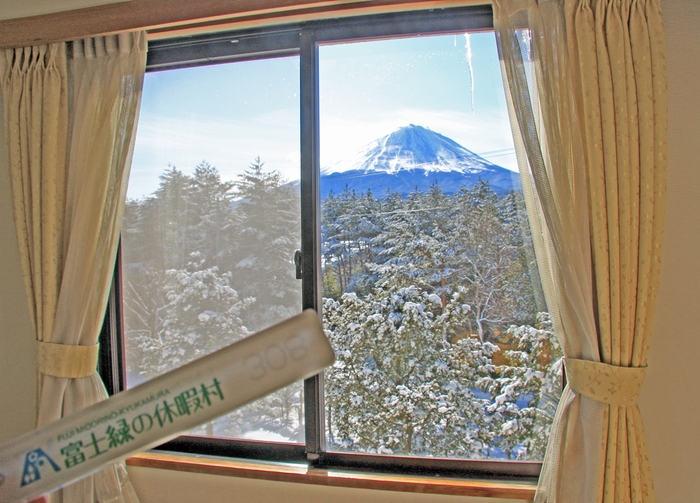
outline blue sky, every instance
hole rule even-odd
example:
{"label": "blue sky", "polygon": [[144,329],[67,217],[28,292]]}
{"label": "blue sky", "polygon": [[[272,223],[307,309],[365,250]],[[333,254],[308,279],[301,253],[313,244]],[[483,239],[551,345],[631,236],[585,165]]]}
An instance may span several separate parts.
{"label": "blue sky", "polygon": [[[469,59],[465,34],[330,45],[320,47],[321,159],[322,167],[355,152],[374,140],[408,124],[422,125],[451,138],[471,150],[504,167],[516,169],[493,33],[473,33],[468,38],[472,53]],[[150,73],[146,77],[128,196],[134,198],[146,197],[158,187],[158,175],[170,164],[189,174],[202,159],[217,167],[225,179],[234,179],[259,155],[267,168],[278,170],[289,180],[299,179],[299,61],[297,56]]]}

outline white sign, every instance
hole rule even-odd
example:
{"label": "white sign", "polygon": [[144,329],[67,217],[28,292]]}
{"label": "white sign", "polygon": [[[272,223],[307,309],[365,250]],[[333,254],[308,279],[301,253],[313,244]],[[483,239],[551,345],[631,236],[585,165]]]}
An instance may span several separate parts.
{"label": "white sign", "polygon": [[316,312],[308,310],[301,314],[143,384],[0,446],[0,502],[26,501],[88,475],[113,462],[158,445],[182,432],[220,416],[294,382],[308,378],[334,362],[335,355],[323,331]]}

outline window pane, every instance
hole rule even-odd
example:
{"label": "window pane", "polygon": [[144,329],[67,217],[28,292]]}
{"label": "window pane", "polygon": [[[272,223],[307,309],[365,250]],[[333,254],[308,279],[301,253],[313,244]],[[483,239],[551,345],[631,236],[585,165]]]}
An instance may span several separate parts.
{"label": "window pane", "polygon": [[[124,304],[128,378],[130,387],[200,357],[301,311],[301,282],[295,279],[294,252],[300,245],[299,154],[299,61],[294,57],[200,67],[147,74],[122,235]],[[303,442],[303,404],[300,382],[199,428],[195,433],[263,440]]]}
{"label": "window pane", "polygon": [[493,32],[329,45],[320,49],[322,246],[323,260],[324,324],[339,359],[326,373],[326,425],[329,450],[424,456],[541,460],[560,391],[561,351],[554,337],[539,282],[510,134]]}

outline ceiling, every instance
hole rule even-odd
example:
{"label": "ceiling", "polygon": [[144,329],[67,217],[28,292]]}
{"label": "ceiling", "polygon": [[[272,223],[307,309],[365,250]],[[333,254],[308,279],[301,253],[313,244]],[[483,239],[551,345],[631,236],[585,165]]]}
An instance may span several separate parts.
{"label": "ceiling", "polygon": [[0,20],[17,18],[47,14],[58,12],[91,7],[108,4],[118,3],[130,0],[0,0]]}

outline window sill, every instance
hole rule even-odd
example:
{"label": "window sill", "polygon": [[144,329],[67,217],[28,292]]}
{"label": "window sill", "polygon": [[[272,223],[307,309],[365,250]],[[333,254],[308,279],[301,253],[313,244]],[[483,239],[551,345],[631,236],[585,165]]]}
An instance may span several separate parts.
{"label": "window sill", "polygon": [[535,492],[535,485],[531,483],[481,480],[463,480],[459,479],[396,475],[315,469],[300,464],[264,462],[235,459],[224,459],[148,452],[139,454],[127,459],[126,465],[176,471],[265,480],[353,488],[418,493],[533,500]]}

